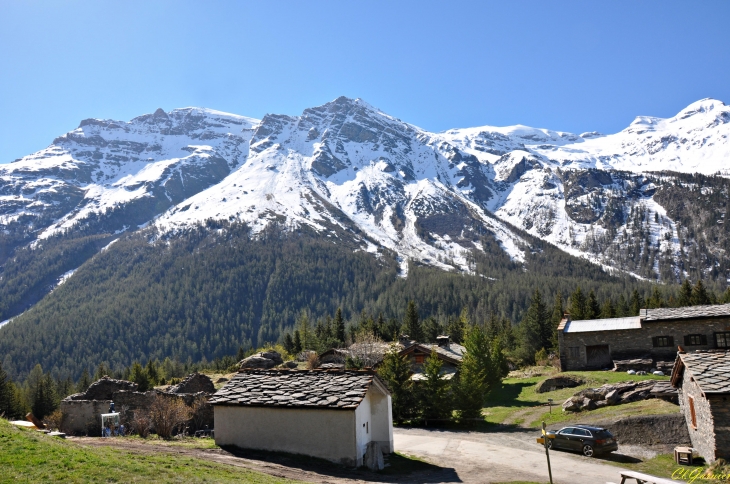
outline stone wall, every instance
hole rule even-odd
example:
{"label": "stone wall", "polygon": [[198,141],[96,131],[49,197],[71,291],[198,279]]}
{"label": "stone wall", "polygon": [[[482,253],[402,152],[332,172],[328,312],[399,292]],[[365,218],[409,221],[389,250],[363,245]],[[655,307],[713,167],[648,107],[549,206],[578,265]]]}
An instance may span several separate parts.
{"label": "stone wall", "polygon": [[[620,445],[651,445],[660,444],[664,445],[685,446],[691,445],[691,440],[683,413],[675,413],[677,414],[637,416],[627,417],[622,419],[591,421],[590,425],[607,428],[617,439]],[[567,423],[560,423],[561,427],[569,426]]]}
{"label": "stone wall", "polygon": [[[63,400],[60,407],[62,414],[60,430],[70,435],[101,436],[101,425],[100,414],[109,412],[109,404],[114,401],[116,411],[121,413],[120,417],[122,422],[130,422],[135,411],[149,409],[156,397],[180,400],[192,408],[195,398],[208,396],[204,393],[172,394],[154,390],[146,392],[120,391],[113,393],[111,400],[83,400],[73,399],[69,397]],[[207,425],[211,430],[214,426],[213,407],[206,403],[199,411],[199,416],[190,420],[187,425],[191,431],[195,429],[196,425],[203,428]]]}
{"label": "stone wall", "polygon": [[60,402],[60,409],[62,413],[62,417],[59,430],[69,435],[101,436],[101,413],[108,413],[109,407],[111,400],[74,400],[67,398]]}
{"label": "stone wall", "polygon": [[197,393],[201,392],[210,393],[215,393],[215,388],[211,379],[206,375],[198,373],[192,373],[181,382],[168,388],[167,392],[180,394],[185,393]]}
{"label": "stone wall", "polygon": [[[699,453],[708,462],[713,462],[716,458],[716,445],[714,428],[715,424],[712,413],[709,401],[704,397],[700,388],[693,380],[689,371],[685,369],[679,393],[680,408],[685,418],[687,427],[689,432],[693,448],[697,449]],[[689,402],[689,396],[693,396],[697,427],[693,428]]]}
{"label": "stone wall", "polygon": [[[715,348],[714,332],[730,331],[730,318],[714,318],[710,319],[684,320],[647,322],[642,321],[642,328],[621,330],[570,333],[558,332],[562,371],[593,369],[587,366],[586,346],[601,345],[608,345],[612,359],[627,359],[647,356],[656,360],[675,360],[678,344],[688,351]],[[684,337],[691,334],[701,334],[706,336],[707,345],[699,345],[685,346]],[[674,340],[673,346],[656,348],[652,345],[654,336],[672,336]],[[578,348],[578,355],[572,358],[569,348]]]}
{"label": "stone wall", "polygon": [[716,449],[716,457],[730,460],[730,395],[708,395],[711,411],[713,417]]}

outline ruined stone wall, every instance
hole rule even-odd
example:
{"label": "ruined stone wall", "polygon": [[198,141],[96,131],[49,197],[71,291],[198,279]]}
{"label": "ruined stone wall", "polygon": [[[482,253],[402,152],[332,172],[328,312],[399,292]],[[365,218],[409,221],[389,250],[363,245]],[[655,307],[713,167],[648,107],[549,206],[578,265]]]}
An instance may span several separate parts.
{"label": "ruined stone wall", "polygon": [[60,404],[60,409],[62,413],[62,417],[59,430],[69,435],[76,435],[101,436],[101,420],[100,415],[108,412],[111,400],[78,400],[64,399]]}
{"label": "ruined stone wall", "polygon": [[[587,366],[586,346],[601,345],[608,345],[612,359],[626,359],[647,356],[653,357],[655,361],[659,360],[674,361],[678,345],[683,346],[685,350],[690,351],[715,348],[714,332],[730,331],[730,318],[648,322],[642,322],[642,328],[638,329],[569,333],[559,332],[560,356],[562,371],[592,369]],[[684,337],[691,334],[704,334],[707,340],[707,345],[699,345],[685,346]],[[653,347],[653,338],[657,336],[672,336],[674,340],[672,347]],[[571,347],[579,349],[577,357],[571,357],[570,351]]]}
{"label": "ruined stone wall", "polygon": [[[101,436],[101,424],[100,415],[108,412],[111,401],[115,402],[115,410],[121,414],[120,418],[122,423],[128,423],[132,420],[134,412],[148,410],[157,397],[182,401],[191,408],[197,397],[207,397],[206,393],[188,394],[171,394],[153,390],[148,392],[118,391],[112,394],[112,400],[82,400],[67,398],[61,402],[62,421],[60,426],[60,430],[70,435]],[[206,402],[198,411],[198,415],[191,418],[187,425],[191,432],[200,428],[214,428],[214,418],[212,406]]]}

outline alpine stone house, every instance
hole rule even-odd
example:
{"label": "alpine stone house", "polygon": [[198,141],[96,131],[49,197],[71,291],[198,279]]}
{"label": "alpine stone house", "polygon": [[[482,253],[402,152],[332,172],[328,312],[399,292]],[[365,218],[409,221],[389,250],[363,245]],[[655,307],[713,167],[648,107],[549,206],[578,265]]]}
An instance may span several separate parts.
{"label": "alpine stone house", "polygon": [[697,449],[708,463],[720,458],[730,459],[730,350],[706,350],[704,351],[687,352],[679,351],[672,374],[671,385],[678,389],[680,406],[686,420],[693,448]]}
{"label": "alpine stone house", "polygon": [[558,333],[561,367],[563,371],[614,368],[614,360],[624,360],[634,358],[642,358],[651,360],[649,364],[665,361],[673,362],[676,356],[678,346],[683,346],[687,351],[730,348],[730,304],[674,308],[641,309],[639,316],[619,318],[572,321],[568,314],[559,324]]}
{"label": "alpine stone house", "polygon": [[286,452],[317,457],[350,466],[361,466],[370,443],[376,441],[383,453],[393,453],[392,407],[390,393],[377,375],[369,371],[335,370],[242,370],[210,399],[214,411],[216,445],[231,445],[244,448]]}

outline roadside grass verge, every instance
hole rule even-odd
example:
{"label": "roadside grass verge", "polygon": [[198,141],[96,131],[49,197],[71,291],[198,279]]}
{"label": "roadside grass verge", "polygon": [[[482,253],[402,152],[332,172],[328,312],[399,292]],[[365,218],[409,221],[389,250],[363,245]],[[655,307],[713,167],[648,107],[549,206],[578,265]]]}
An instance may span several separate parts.
{"label": "roadside grass verge", "polygon": [[[648,474],[663,478],[689,481],[693,472],[697,475],[701,475],[707,470],[708,466],[704,465],[696,466],[684,466],[676,464],[672,454],[660,454],[652,458],[637,462],[627,462],[616,455],[611,454],[601,459],[602,462],[634,471]],[[681,472],[685,473],[683,478]],[[700,482],[699,478],[696,482]]]}
{"label": "roadside grass verge", "polygon": [[201,483],[205,482],[270,484],[289,483],[295,482],[240,468],[193,458],[164,453],[140,453],[106,447],[90,448],[30,430],[17,428],[0,418],[0,468],[2,472],[0,482],[83,482],[126,483],[130,482],[181,483]]}
{"label": "roadside grass verge", "polygon": [[668,376],[647,375],[643,376],[631,375],[622,372],[602,371],[581,371],[561,373],[561,375],[571,375],[583,379],[586,383],[578,387],[561,389],[550,392],[540,393],[535,392],[536,385],[549,376],[552,371],[546,370],[548,374],[522,378],[507,378],[503,380],[501,386],[492,390],[487,397],[484,410],[485,421],[492,424],[501,424],[509,420],[517,412],[548,403],[548,399],[553,399],[552,414],[545,406],[545,413],[537,420],[529,423],[534,424],[546,417],[546,422],[556,422],[576,419],[576,415],[601,415],[601,419],[627,415],[644,415],[660,413],[671,413],[679,411],[679,407],[666,402],[655,400],[634,403],[642,403],[646,405],[638,405],[630,404],[608,407],[594,411],[575,414],[571,413],[563,414],[561,406],[564,401],[577,392],[586,388],[598,387],[607,383],[616,383],[631,380],[638,381],[651,379],[660,380],[668,380]]}

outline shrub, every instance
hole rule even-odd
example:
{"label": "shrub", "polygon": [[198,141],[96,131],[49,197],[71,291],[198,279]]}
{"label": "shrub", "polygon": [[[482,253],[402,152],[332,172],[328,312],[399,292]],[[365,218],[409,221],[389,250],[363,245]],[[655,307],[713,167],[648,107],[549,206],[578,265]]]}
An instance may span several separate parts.
{"label": "shrub", "polygon": [[138,410],[133,412],[133,416],[132,418],[130,432],[138,434],[140,437],[145,438],[149,436],[150,431],[152,424],[149,413],[144,410]]}
{"label": "shrub", "polygon": [[62,413],[60,409],[57,409],[42,419],[47,428],[52,430],[54,429],[58,430],[59,429],[62,417]]}
{"label": "shrub", "polygon": [[315,351],[310,351],[309,353],[308,351],[306,363],[308,369],[312,370],[317,368],[320,366],[320,362],[318,356]]}
{"label": "shrub", "polygon": [[166,397],[158,394],[150,407],[149,412],[149,417],[157,435],[166,439],[170,438],[174,432],[184,425],[192,416],[191,409],[180,399],[173,397]]}

